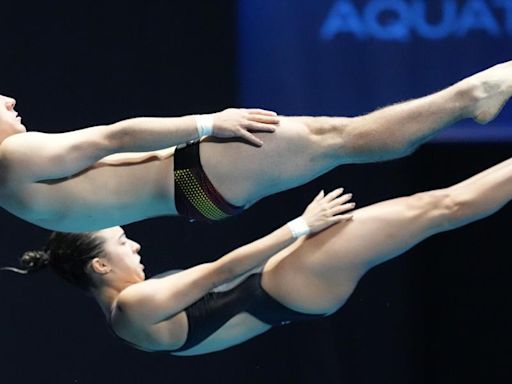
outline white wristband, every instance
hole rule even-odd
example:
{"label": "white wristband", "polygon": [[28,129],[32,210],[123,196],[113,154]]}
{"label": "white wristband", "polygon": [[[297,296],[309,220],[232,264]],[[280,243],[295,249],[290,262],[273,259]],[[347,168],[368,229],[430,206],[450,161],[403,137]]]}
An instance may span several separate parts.
{"label": "white wristband", "polygon": [[196,126],[199,138],[203,137],[204,136],[210,136],[213,132],[213,119],[212,115],[208,114],[204,115],[197,115],[195,116]]}
{"label": "white wristband", "polygon": [[291,231],[294,238],[298,238],[302,236],[307,235],[310,233],[310,229],[306,222],[305,221],[302,217],[302,216],[287,223],[287,225],[290,230]]}

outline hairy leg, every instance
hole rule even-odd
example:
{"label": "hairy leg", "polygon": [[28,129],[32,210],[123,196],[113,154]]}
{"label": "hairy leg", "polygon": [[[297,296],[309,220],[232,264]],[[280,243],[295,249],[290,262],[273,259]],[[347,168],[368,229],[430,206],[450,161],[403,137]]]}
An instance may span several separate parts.
{"label": "hairy leg", "polygon": [[316,236],[309,238],[289,252],[277,256],[275,261],[271,259],[264,273],[263,284],[266,290],[279,301],[296,310],[313,313],[329,313],[339,308],[350,295],[361,277],[372,267],[401,254],[431,235],[456,228],[490,215],[507,203],[512,197],[512,158],[467,180],[448,188],[421,193],[380,203],[357,210],[352,221],[334,226]]}
{"label": "hairy leg", "polygon": [[333,143],[328,154],[335,159],[341,156],[351,162],[367,162],[392,159],[409,154],[446,126],[465,118],[472,118],[482,124],[491,121],[500,111],[512,94],[512,60],[492,67],[467,78],[441,91],[425,97],[389,106],[366,115],[348,119],[335,120],[337,118],[309,119],[306,124],[312,132],[325,135],[327,141]]}
{"label": "hairy leg", "polygon": [[229,201],[237,205],[245,205],[266,196],[303,184],[341,164],[350,163],[364,163],[392,159],[407,155],[447,125],[464,118],[473,118],[482,123],[489,121],[497,114],[512,94],[512,61],[493,67],[461,81],[439,92],[422,98],[393,105],[362,116],[352,118],[340,117],[283,117],[281,125],[275,134],[257,134],[265,143],[261,149],[237,142],[219,143],[211,139],[201,145],[201,159],[206,172],[221,194]]}

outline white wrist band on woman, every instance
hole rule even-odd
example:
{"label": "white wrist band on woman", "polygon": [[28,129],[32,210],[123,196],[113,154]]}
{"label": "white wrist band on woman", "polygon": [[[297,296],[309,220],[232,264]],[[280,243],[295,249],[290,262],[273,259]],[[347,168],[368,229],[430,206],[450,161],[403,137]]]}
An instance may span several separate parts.
{"label": "white wrist band on woman", "polygon": [[293,220],[287,223],[287,225],[290,230],[291,231],[294,238],[298,238],[302,236],[307,235],[310,233],[310,228],[302,217]]}
{"label": "white wrist band on woman", "polygon": [[199,138],[203,137],[204,136],[210,136],[213,132],[213,119],[212,115],[207,114],[205,115],[197,115],[195,116],[196,126]]}

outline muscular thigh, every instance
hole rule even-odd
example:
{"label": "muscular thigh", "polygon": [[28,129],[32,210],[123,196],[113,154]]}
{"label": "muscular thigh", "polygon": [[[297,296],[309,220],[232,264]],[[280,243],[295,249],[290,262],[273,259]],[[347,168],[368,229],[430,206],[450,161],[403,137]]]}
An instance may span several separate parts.
{"label": "muscular thigh", "polygon": [[269,264],[265,270],[262,281],[264,288],[278,300],[289,307],[301,311],[315,313],[320,310],[326,311],[335,310],[344,303],[366,271],[376,265],[401,254],[422,240],[445,227],[447,218],[452,210],[449,197],[445,191],[439,190],[391,200],[373,205],[354,211],[352,221],[337,224],[318,234],[305,240],[297,247],[281,254],[275,261]]}
{"label": "muscular thigh", "polygon": [[251,203],[266,196],[303,184],[332,168],[332,164],[327,161],[327,157],[322,155],[322,145],[299,118],[283,118],[275,134],[261,133],[257,134],[265,144],[260,148],[238,141],[228,141],[209,138],[202,142],[200,148],[201,159],[204,170],[220,193],[230,202],[236,205],[243,205]]}
{"label": "muscular thigh", "polygon": [[302,239],[275,256],[265,265],[262,281],[263,288],[277,300],[286,306],[300,312],[316,314],[323,314],[330,313],[338,309],[349,297],[363,273],[359,267],[355,268],[349,261],[349,259],[339,258],[331,263],[326,257],[322,247],[326,245],[322,239],[314,238]]}

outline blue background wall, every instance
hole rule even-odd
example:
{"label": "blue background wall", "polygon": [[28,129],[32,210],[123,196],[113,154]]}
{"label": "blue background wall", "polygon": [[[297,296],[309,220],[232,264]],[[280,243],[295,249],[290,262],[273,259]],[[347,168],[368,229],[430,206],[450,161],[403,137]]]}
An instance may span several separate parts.
{"label": "blue background wall", "polygon": [[[392,103],[432,93],[493,64],[509,59],[512,39],[512,2],[479,0],[327,0],[305,1],[269,0],[257,1],[241,0],[239,10],[239,85],[241,100],[246,104],[262,105],[275,108],[285,114],[358,115]],[[509,141],[512,135],[506,124],[512,117],[511,110],[506,112],[484,131],[468,120],[439,138],[442,140],[501,140],[505,135]]]}
{"label": "blue background wall", "polygon": [[[413,32],[410,41],[378,41],[370,36],[361,41],[350,34],[337,33],[332,39],[322,41],[320,31],[335,1],[300,2],[275,1],[252,2],[204,2],[126,1],[121,5],[57,1],[45,5],[20,1],[3,5],[0,31],[3,37],[0,52],[0,93],[16,96],[19,110],[30,130],[58,132],[139,115],[177,115],[218,110],[231,105],[253,105],[276,108],[282,113],[359,114],[391,102],[418,96],[442,87],[470,73],[510,57],[508,47],[510,36],[502,8],[492,8],[502,32],[498,38],[490,38],[486,32],[473,31],[466,37],[449,37],[443,42],[418,39]],[[403,383],[510,382],[512,350],[510,283],[510,207],[491,218],[459,230],[432,238],[402,257],[374,269],[364,278],[345,308],[329,319],[280,328],[231,350],[201,357],[179,358],[133,350],[111,337],[97,304],[47,271],[27,277],[5,273],[0,276],[0,381],[4,383],[166,383],[170,382],[275,383]],[[296,216],[319,189],[342,185],[353,192],[360,206],[388,198],[452,184],[510,156],[512,146],[506,142],[479,143],[436,143],[425,145],[411,157],[386,163],[342,167],[303,187],[268,198],[235,219],[214,225],[190,224],[178,218],[160,218],[126,226],[127,233],[143,245],[142,253],[149,274],[215,259],[235,247],[255,239]],[[42,246],[47,233],[4,212],[0,214],[1,263],[12,264],[23,251]],[[509,105],[496,126],[507,126],[512,110]],[[364,2],[353,2],[360,11]],[[262,41],[261,33],[273,37]],[[258,55],[248,55],[251,47]],[[332,91],[324,94],[325,85]]]}

